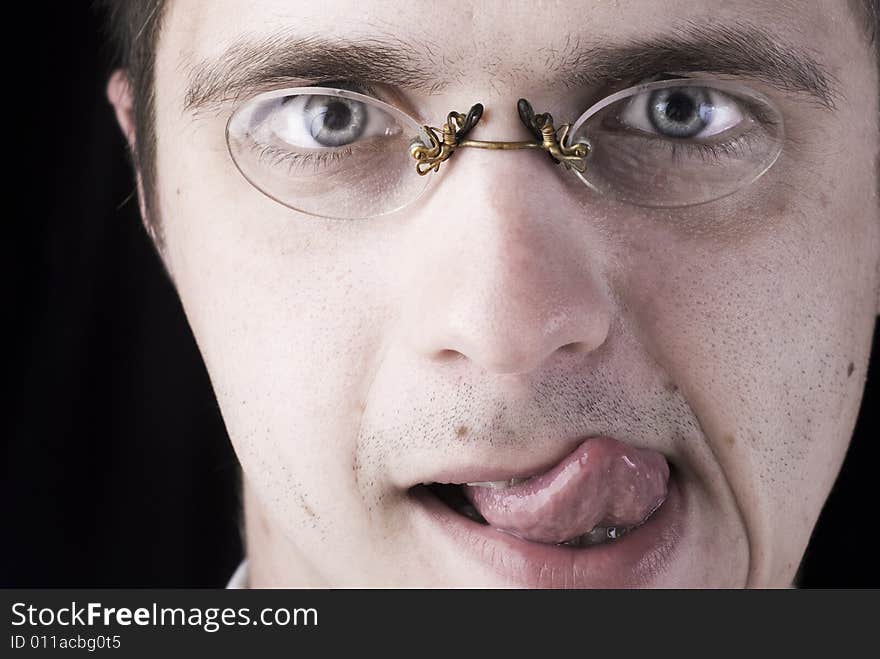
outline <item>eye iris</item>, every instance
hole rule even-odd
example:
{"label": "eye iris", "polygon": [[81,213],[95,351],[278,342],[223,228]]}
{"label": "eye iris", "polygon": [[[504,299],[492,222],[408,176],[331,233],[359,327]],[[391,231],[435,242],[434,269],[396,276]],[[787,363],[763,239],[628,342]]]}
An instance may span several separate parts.
{"label": "eye iris", "polygon": [[672,88],[658,90],[652,93],[648,103],[648,117],[653,127],[660,133],[666,136],[680,138],[692,137],[700,133],[711,121],[713,110],[711,102],[705,90],[695,89]]}
{"label": "eye iris", "polygon": [[350,99],[315,96],[308,101],[304,109],[304,116],[306,127],[313,139],[325,146],[340,146],[348,144],[359,138],[364,132],[366,125],[366,110],[364,104]]}

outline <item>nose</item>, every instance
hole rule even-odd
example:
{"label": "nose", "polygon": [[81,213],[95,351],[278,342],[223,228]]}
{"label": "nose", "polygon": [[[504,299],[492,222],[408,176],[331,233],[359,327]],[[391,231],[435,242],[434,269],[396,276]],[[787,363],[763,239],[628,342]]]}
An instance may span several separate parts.
{"label": "nose", "polygon": [[540,152],[489,152],[470,149],[457,152],[417,216],[408,238],[403,327],[411,345],[423,358],[439,362],[462,357],[494,374],[528,373],[547,365],[550,361],[594,352],[607,340],[613,309],[602,274],[604,253],[600,235],[590,228],[583,201],[563,179],[567,174]]}

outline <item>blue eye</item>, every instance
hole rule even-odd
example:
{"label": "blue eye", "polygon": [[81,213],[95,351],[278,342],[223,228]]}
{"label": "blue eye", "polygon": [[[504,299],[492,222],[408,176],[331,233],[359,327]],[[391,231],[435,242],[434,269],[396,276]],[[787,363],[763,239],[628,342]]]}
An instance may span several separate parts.
{"label": "blue eye", "polygon": [[682,86],[659,89],[639,94],[630,99],[619,112],[617,119],[621,125],[656,135],[675,139],[706,138],[725,132],[735,127],[745,119],[745,112],[734,99],[718,91],[702,87],[686,87]]}
{"label": "blue eye", "polygon": [[321,150],[350,146],[372,137],[388,137],[399,131],[399,127],[389,115],[378,108],[356,99],[339,96],[316,94],[295,94],[271,99],[259,112],[260,119],[250,129],[254,135],[259,135],[262,142],[297,149]]}
{"label": "blue eye", "polygon": [[350,99],[317,95],[315,96],[294,96],[285,98],[282,104],[284,108],[281,113],[289,112],[294,115],[288,120],[294,122],[300,119],[307,134],[322,146],[335,147],[351,144],[363,135],[368,122],[368,110],[363,103]]}

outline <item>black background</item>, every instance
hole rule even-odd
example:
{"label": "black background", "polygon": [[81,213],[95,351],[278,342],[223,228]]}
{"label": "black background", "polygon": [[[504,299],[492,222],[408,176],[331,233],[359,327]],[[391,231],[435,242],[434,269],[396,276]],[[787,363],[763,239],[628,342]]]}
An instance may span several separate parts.
{"label": "black background", "polygon": [[[18,19],[28,45],[7,59],[6,108],[13,113],[6,138],[6,194],[4,247],[11,256],[11,298],[6,319],[11,329],[11,432],[5,433],[0,586],[222,586],[241,558],[236,464],[205,370],[173,290],[139,221],[124,144],[103,91],[110,64],[96,17],[86,3],[33,3],[39,14]],[[874,362],[853,443],[840,476],[818,524],[802,567],[802,586],[878,586],[877,548],[871,531],[880,498],[871,479],[878,460],[878,368]]]}

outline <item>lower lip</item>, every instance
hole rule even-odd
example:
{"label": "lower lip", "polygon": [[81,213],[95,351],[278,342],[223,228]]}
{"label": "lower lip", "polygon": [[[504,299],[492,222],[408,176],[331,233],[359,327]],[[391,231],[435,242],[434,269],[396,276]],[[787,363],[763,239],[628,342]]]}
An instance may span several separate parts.
{"label": "lower lip", "polygon": [[470,556],[486,566],[508,585],[531,588],[632,588],[659,585],[659,579],[673,561],[684,530],[686,502],[675,478],[671,473],[667,497],[662,506],[642,525],[619,539],[590,547],[577,548],[531,542],[474,521],[454,511],[427,490],[422,487],[412,491],[417,508]]}

